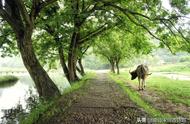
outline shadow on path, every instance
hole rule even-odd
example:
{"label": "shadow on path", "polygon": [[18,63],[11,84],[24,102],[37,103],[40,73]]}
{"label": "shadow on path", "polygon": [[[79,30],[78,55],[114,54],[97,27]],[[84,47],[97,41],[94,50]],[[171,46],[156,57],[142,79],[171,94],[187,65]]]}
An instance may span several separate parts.
{"label": "shadow on path", "polygon": [[146,117],[148,116],[143,110],[139,108],[130,100],[129,99],[126,93],[115,83],[110,79],[109,78],[106,73],[98,73],[96,78],[94,79],[89,80],[91,84],[88,84],[88,86],[80,96],[78,96],[64,114],[63,113],[58,114],[57,117],[53,118],[48,121],[49,124],[133,124],[137,123],[137,118],[142,117]]}

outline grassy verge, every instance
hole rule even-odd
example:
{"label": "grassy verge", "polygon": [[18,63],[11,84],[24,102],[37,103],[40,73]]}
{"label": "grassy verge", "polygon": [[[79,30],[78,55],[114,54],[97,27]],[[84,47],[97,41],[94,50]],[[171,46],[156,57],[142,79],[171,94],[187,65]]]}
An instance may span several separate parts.
{"label": "grassy verge", "polygon": [[63,111],[70,106],[72,101],[68,101],[64,107],[65,108],[60,108],[59,104],[58,102],[63,99],[67,100],[66,97],[70,94],[80,89],[85,85],[87,85],[88,81],[86,80],[88,80],[95,76],[95,74],[94,73],[90,73],[86,75],[85,75],[81,80],[72,84],[71,87],[68,88],[63,91],[63,95],[60,97],[50,101],[43,101],[36,105],[37,106],[33,109],[31,111],[27,117],[22,117],[19,124],[33,124],[38,122],[40,118],[41,119],[45,120],[48,119],[52,117],[56,114],[62,111]]}
{"label": "grassy verge", "polygon": [[[181,103],[185,105],[190,106],[190,81],[177,80],[173,80],[169,78],[161,76],[154,76],[152,75],[148,77],[147,82],[147,90],[149,90],[156,93],[164,99],[169,100],[170,100],[174,103]],[[123,73],[119,76],[122,77],[124,79],[130,79],[128,75],[128,73]],[[135,85],[138,86],[138,81],[136,80],[132,82],[131,85]]]}
{"label": "grassy verge", "polygon": [[14,84],[18,79],[17,77],[9,75],[10,76],[1,76],[0,79],[0,87],[7,86]]}
{"label": "grassy verge", "polygon": [[125,91],[128,95],[131,100],[137,105],[145,110],[149,115],[153,117],[157,117],[162,118],[171,117],[171,115],[167,114],[165,114],[156,109],[147,102],[142,99],[139,93],[132,89],[126,86],[126,84],[117,76],[113,74],[110,74],[110,77]]}
{"label": "grassy verge", "polygon": [[167,64],[165,65],[152,67],[151,71],[155,71],[158,72],[156,71],[161,72],[171,72],[173,73],[176,72],[174,73],[178,72],[179,73],[190,74],[190,63],[188,62],[182,62],[184,63],[169,64]]}

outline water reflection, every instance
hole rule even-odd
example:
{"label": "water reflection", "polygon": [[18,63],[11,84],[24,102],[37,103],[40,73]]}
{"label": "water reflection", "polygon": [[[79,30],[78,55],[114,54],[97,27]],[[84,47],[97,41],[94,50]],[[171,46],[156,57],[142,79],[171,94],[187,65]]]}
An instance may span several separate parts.
{"label": "water reflection", "polygon": [[19,79],[14,86],[0,88],[0,95],[1,93],[0,98],[0,120],[1,122],[1,118],[4,114],[3,111],[14,107],[19,103],[24,107],[26,106],[26,104],[25,100],[28,96],[29,94],[28,92],[30,88],[35,95],[36,93],[36,89],[35,91],[33,82],[29,76],[29,75],[27,76],[19,76]]}
{"label": "water reflection", "polygon": [[[25,109],[27,105],[26,100],[31,94],[31,90],[33,95],[37,95],[37,91],[36,90],[33,82],[29,74],[20,74],[16,75],[19,79],[15,84],[9,87],[0,87],[0,123],[2,122],[2,118],[4,115],[4,111],[9,109],[14,108],[18,105],[22,105],[22,109],[23,107]],[[50,76],[56,84],[60,90],[60,91],[64,91],[64,89],[70,87],[70,85],[66,79],[63,75],[62,73],[49,73]]]}

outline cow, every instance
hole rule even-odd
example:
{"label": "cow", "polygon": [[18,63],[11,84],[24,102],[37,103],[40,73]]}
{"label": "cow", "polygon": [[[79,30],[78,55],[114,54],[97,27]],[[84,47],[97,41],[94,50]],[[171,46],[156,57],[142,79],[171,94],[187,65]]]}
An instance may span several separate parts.
{"label": "cow", "polygon": [[137,66],[136,70],[132,71],[132,73],[129,69],[129,73],[131,74],[131,80],[133,80],[137,78],[138,77],[139,86],[138,87],[140,91],[142,89],[143,91],[146,85],[145,79],[146,79],[148,75],[152,75],[150,74],[152,73],[149,74],[149,71],[148,66],[142,64]]}

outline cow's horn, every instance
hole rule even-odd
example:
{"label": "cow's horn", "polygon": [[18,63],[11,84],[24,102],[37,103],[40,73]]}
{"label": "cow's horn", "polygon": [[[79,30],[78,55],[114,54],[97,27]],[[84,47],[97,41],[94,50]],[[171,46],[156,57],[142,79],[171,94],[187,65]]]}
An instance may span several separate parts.
{"label": "cow's horn", "polygon": [[149,75],[153,74],[151,73],[147,74]]}

